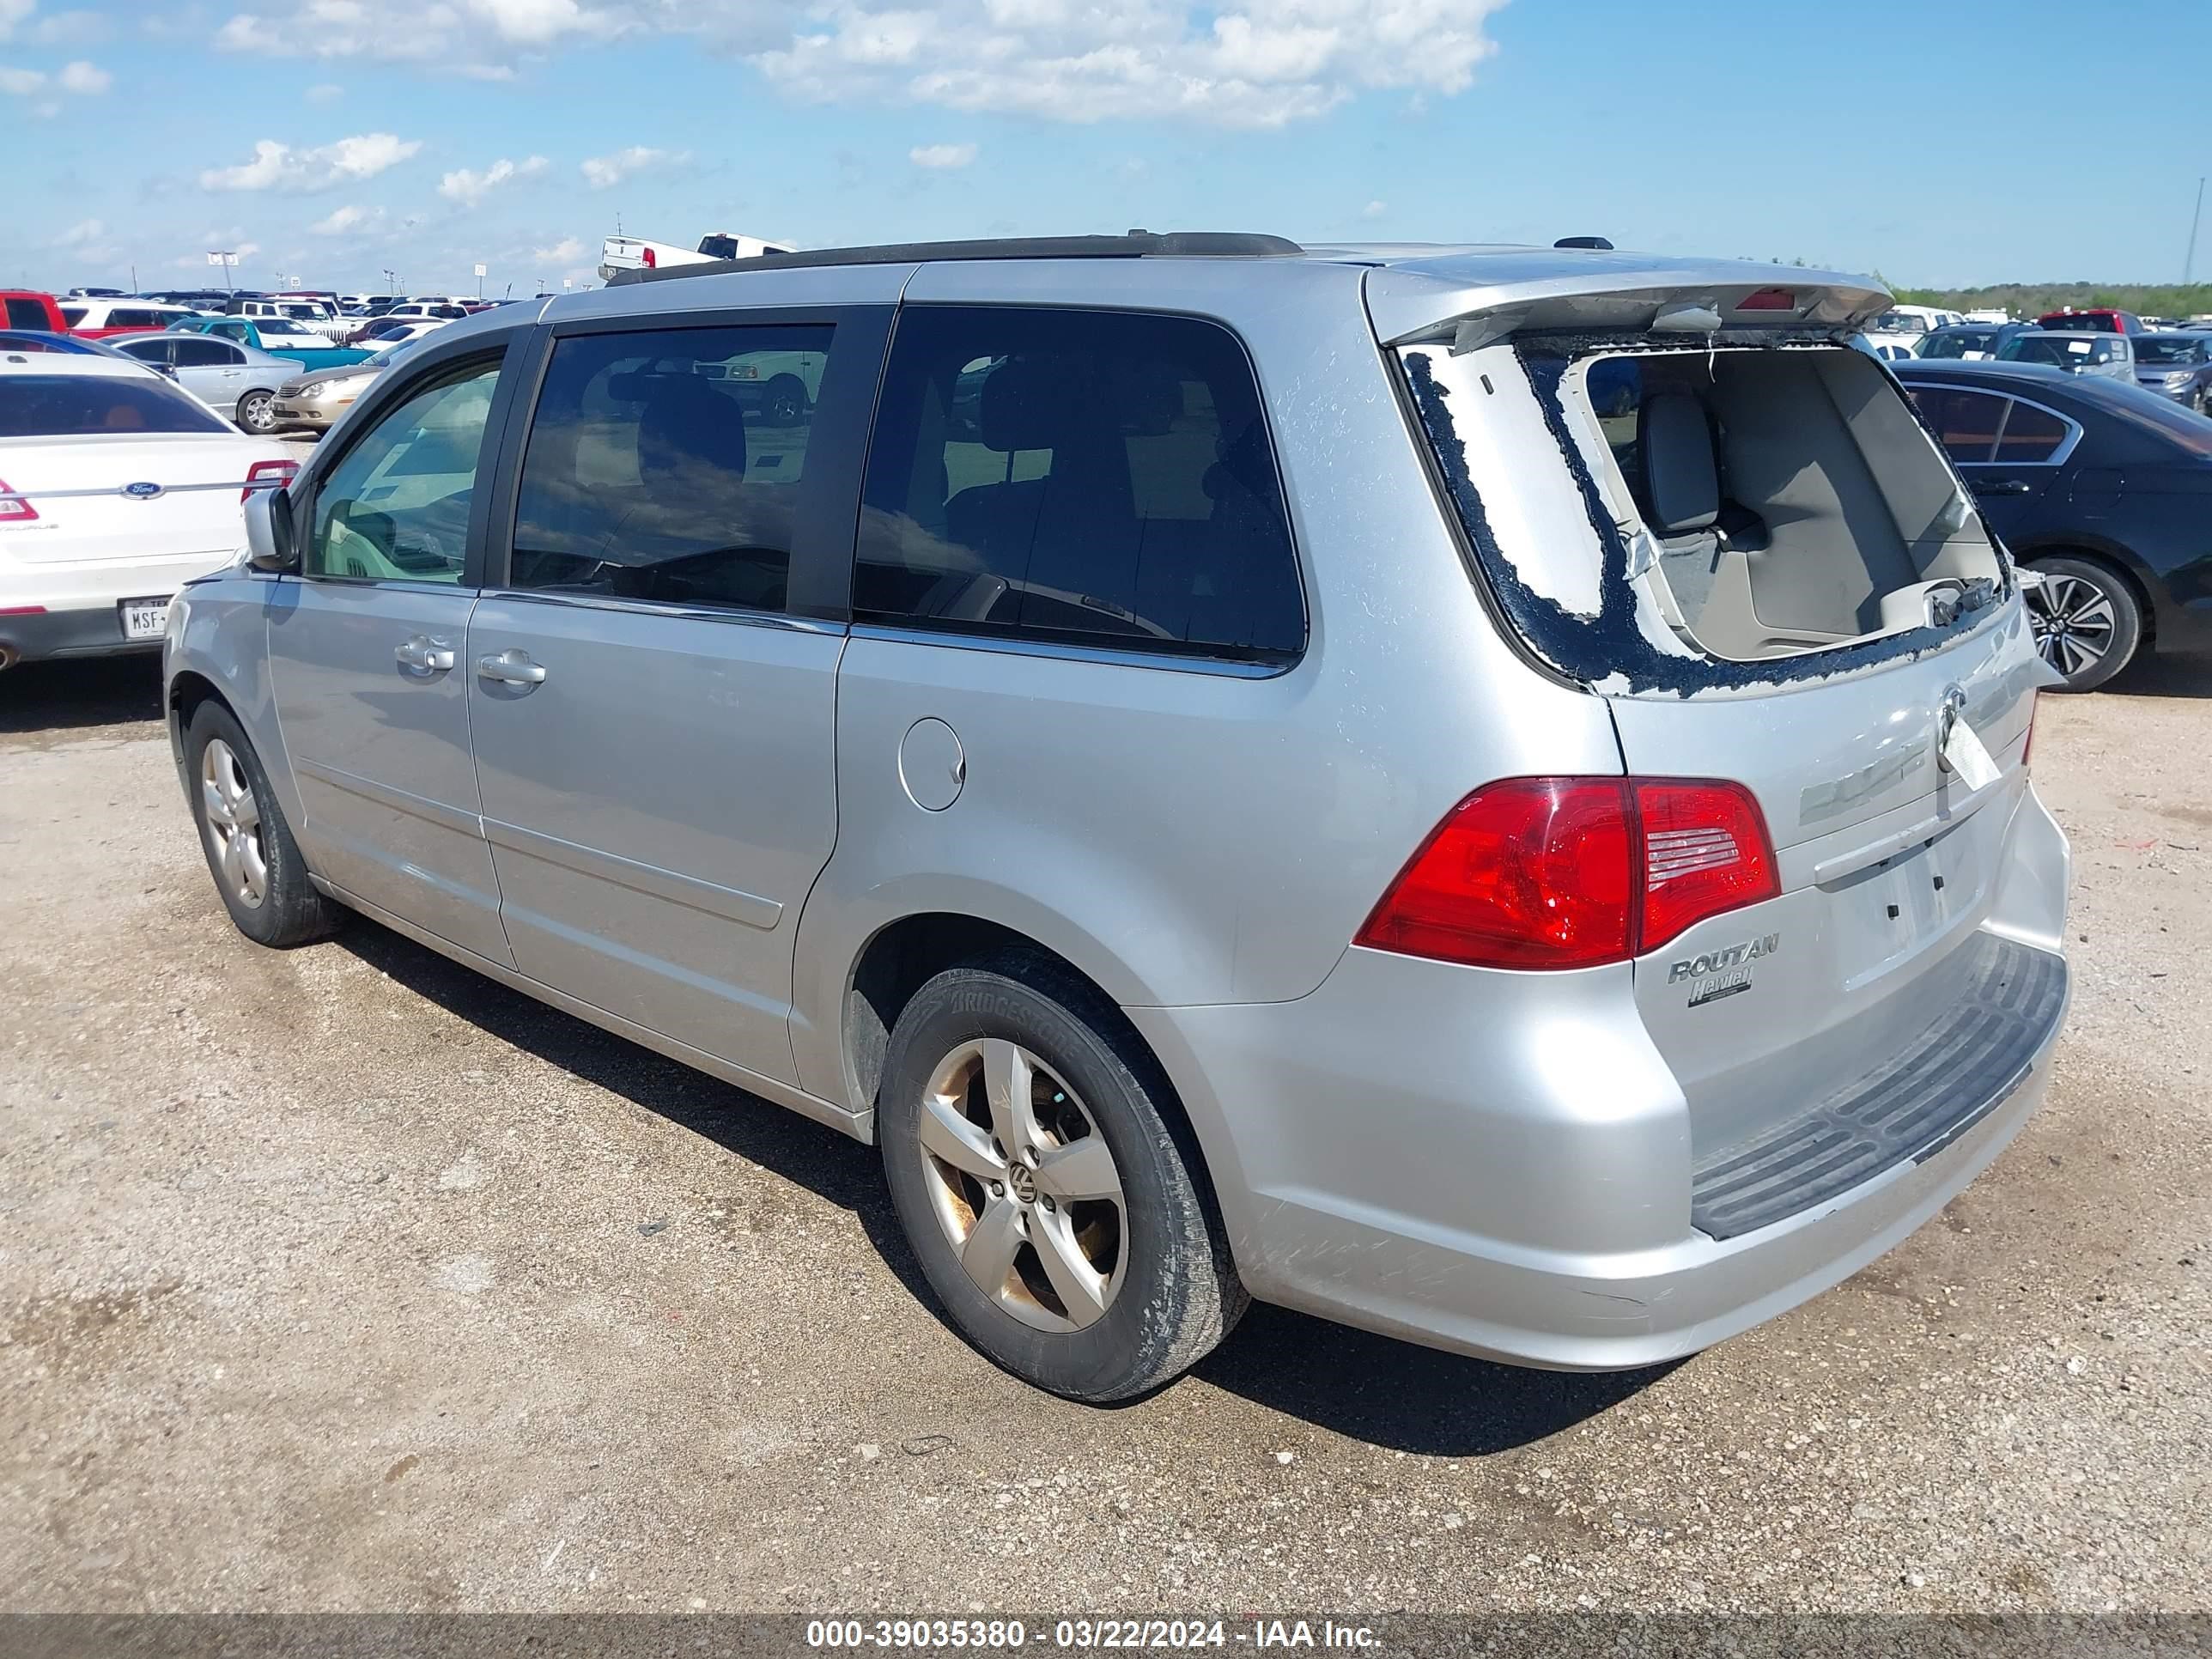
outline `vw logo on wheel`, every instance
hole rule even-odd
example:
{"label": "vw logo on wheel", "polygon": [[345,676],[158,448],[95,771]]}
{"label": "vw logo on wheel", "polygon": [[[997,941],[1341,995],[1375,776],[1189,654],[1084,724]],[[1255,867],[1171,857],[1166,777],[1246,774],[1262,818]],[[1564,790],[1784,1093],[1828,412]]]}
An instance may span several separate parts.
{"label": "vw logo on wheel", "polygon": [[164,487],[157,483],[148,481],[132,482],[122,487],[120,493],[128,499],[149,500],[161,495],[164,492]]}

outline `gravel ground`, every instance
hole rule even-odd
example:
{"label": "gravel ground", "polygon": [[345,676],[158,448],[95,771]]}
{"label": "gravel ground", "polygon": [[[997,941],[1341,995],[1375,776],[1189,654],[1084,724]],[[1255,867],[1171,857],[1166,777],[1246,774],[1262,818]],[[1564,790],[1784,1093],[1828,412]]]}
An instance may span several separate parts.
{"label": "gravel ground", "polygon": [[2045,1109],[1938,1224],[1806,1309],[1675,1367],[1616,1377],[1559,1377],[1449,1358],[1262,1308],[1194,1376],[1133,1407],[1091,1411],[1030,1392],[975,1358],[921,1301],[869,1150],[510,994],[364,922],[332,944],[276,955],[238,938],[212,895],[158,727],[150,661],[15,671],[0,687],[0,1610],[652,1609],[1183,1611],[1607,1608],[2205,1610],[2212,1607],[2211,1160],[2206,1129],[2212,957],[2212,671],[2158,668],[2087,699],[2046,700],[2035,748],[2039,785],[2075,841],[2077,1002]]}

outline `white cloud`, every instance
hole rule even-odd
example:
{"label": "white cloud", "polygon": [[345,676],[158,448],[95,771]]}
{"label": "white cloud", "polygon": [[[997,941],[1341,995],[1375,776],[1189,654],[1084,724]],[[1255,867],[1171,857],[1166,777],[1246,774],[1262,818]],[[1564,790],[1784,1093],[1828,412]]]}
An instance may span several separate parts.
{"label": "white cloud", "polygon": [[967,167],[975,161],[978,153],[978,146],[972,143],[943,143],[916,147],[909,150],[909,161],[917,167],[932,169],[955,169]]}
{"label": "white cloud", "polygon": [[38,0],[0,0],[0,41],[11,38],[17,27],[34,11]]}
{"label": "white cloud", "polygon": [[687,156],[650,147],[632,146],[605,156],[586,159],[580,166],[585,179],[592,189],[604,190],[613,186],[638,173],[682,161]]}
{"label": "white cloud", "polygon": [[[50,88],[58,92],[78,94],[94,94],[106,91],[112,81],[112,75],[88,61],[70,61],[52,76],[41,70],[0,66],[0,93],[26,98]],[[36,112],[46,116],[58,112],[59,105],[42,105]]]}
{"label": "white cloud", "polygon": [[307,87],[301,95],[307,101],[317,104],[325,104],[342,99],[344,95],[344,88],[335,83],[323,82]]}
{"label": "white cloud", "polygon": [[384,217],[384,210],[345,204],[309,227],[310,234],[319,236],[337,236],[367,229],[379,224]]}
{"label": "white cloud", "polygon": [[566,264],[580,258],[585,252],[585,245],[575,237],[565,237],[550,246],[537,247],[532,250],[532,259],[542,264]]}
{"label": "white cloud", "polygon": [[438,190],[442,197],[473,209],[491,191],[511,179],[532,176],[542,173],[549,164],[543,155],[532,155],[519,164],[502,156],[481,173],[465,168],[444,173]]}
{"label": "white cloud", "polygon": [[404,141],[391,133],[372,133],[346,137],[324,146],[301,149],[277,141],[263,139],[255,144],[254,160],[234,167],[204,170],[198,177],[204,189],[228,191],[282,190],[304,193],[372,178],[418,153],[422,141]]}
{"label": "white cloud", "polygon": [[109,18],[90,10],[73,9],[41,16],[31,31],[29,38],[43,45],[91,45],[111,39],[114,30]]}
{"label": "white cloud", "polygon": [[220,46],[277,55],[383,58],[463,75],[506,76],[538,56],[627,35],[690,35],[748,62],[790,97],[836,104],[900,102],[1079,122],[1175,118],[1235,127],[1274,127],[1316,116],[1364,92],[1450,95],[1464,90],[1494,46],[1484,29],[1506,0],[1231,0],[1213,9],[1171,0],[259,0],[263,11],[234,16],[217,34]]}
{"label": "white cloud", "polygon": [[67,228],[51,240],[48,246],[57,248],[68,249],[82,248],[100,243],[105,236],[105,225],[99,219],[86,219]]}
{"label": "white cloud", "polygon": [[1388,213],[1388,203],[1380,199],[1369,200],[1362,210],[1361,217],[1370,220],[1379,219]]}

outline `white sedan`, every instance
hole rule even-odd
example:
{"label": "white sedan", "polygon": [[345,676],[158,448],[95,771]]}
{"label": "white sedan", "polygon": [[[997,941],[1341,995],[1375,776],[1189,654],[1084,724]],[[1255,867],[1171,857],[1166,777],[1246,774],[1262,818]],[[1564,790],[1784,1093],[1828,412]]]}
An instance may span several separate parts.
{"label": "white sedan", "polygon": [[449,319],[403,319],[395,317],[390,319],[394,325],[392,331],[376,338],[365,339],[360,343],[362,348],[381,356],[445,326]]}
{"label": "white sedan", "polygon": [[165,632],[169,599],[183,582],[226,565],[245,544],[242,503],[250,489],[283,485],[298,463],[280,444],[243,435],[197,399],[149,368],[106,355],[0,349],[0,670],[22,660],[158,647]]}

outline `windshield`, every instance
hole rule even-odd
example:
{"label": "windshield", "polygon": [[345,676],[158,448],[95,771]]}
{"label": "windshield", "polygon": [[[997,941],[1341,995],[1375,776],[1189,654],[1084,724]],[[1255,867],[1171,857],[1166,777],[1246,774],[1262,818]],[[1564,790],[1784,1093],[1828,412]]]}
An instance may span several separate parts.
{"label": "windshield", "polygon": [[313,331],[287,319],[264,319],[260,325],[260,332],[265,337],[298,337],[308,335]]}
{"label": "windshield", "polygon": [[203,406],[161,380],[107,374],[56,375],[9,376],[4,382],[8,395],[0,400],[0,437],[52,437],[122,433],[153,434],[227,432],[232,428]]}
{"label": "windshield", "polygon": [[2198,338],[2162,339],[2153,337],[2137,339],[2136,350],[2138,361],[2146,364],[2195,366],[2206,363],[2208,341]]}
{"label": "windshield", "polygon": [[1997,351],[2000,360],[2035,362],[2071,369],[2112,362],[2118,353],[2118,337],[2101,337],[2031,331],[2014,337]]}
{"label": "windshield", "polygon": [[1876,331],[1899,333],[1925,333],[1930,329],[1927,318],[1913,313],[1893,311],[1883,313],[1875,325]]}

